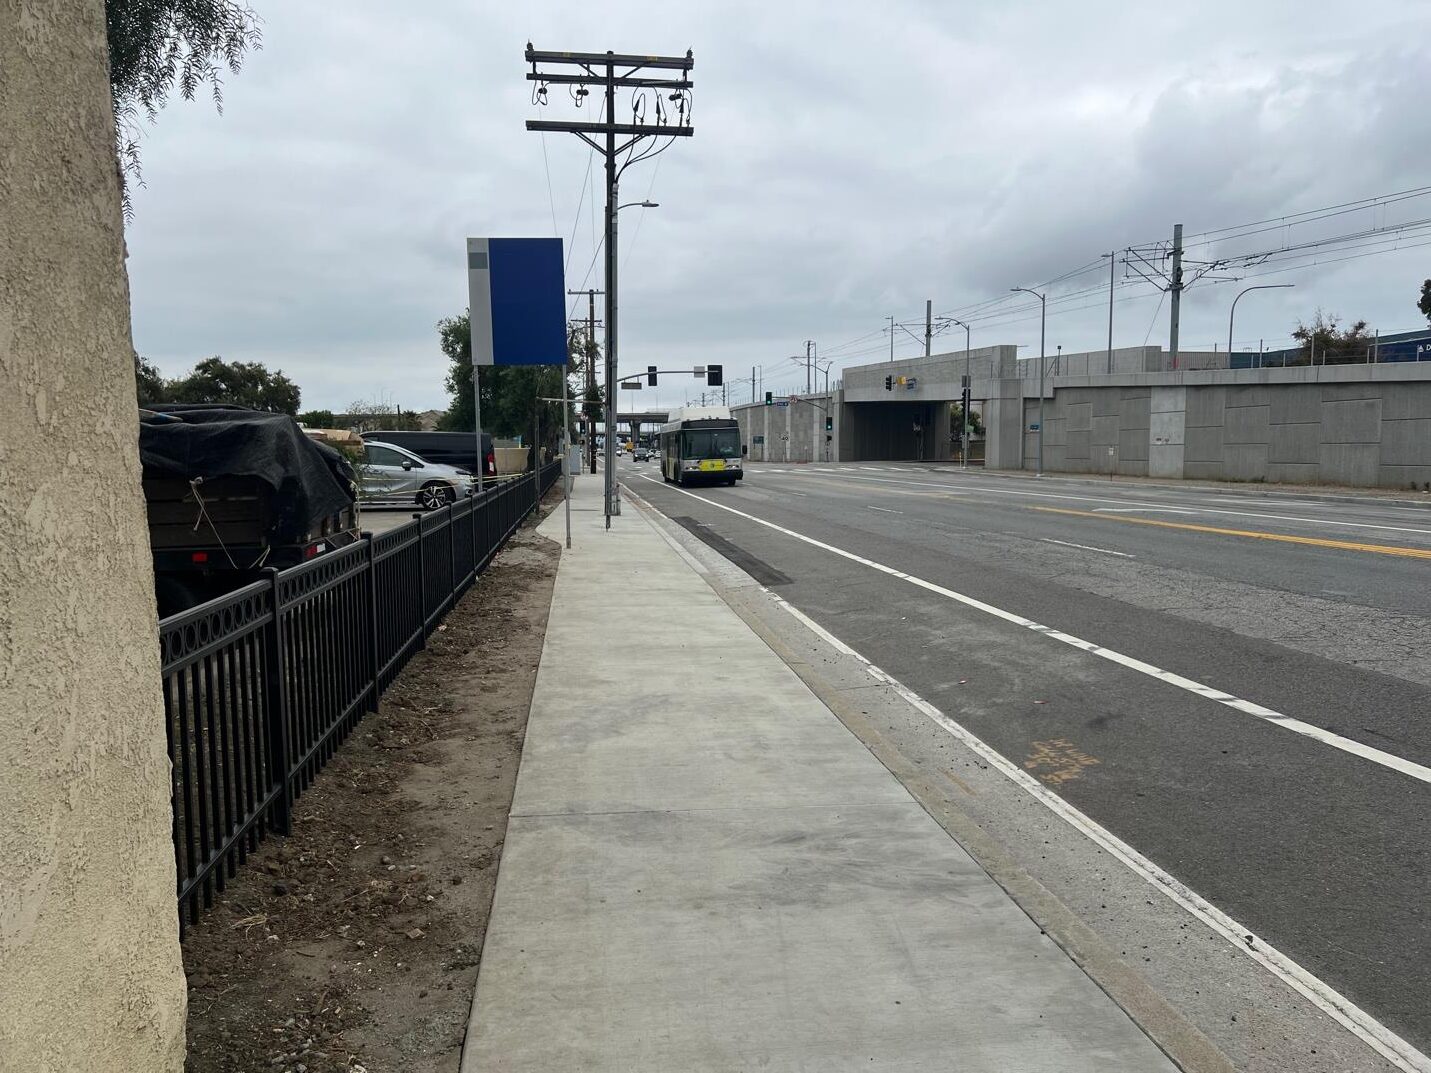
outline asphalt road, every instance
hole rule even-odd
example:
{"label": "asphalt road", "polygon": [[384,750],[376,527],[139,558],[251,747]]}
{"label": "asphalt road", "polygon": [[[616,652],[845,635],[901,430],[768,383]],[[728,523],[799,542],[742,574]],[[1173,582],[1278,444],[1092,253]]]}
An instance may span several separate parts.
{"label": "asphalt road", "polygon": [[1431,648],[1431,510],[1373,501],[1327,502],[1129,485],[963,474],[950,468],[908,465],[752,466],[740,486],[679,489],[663,484],[656,466],[623,463],[621,481],[821,625],[954,718],[1108,829],[1420,1048],[1431,1049]]}

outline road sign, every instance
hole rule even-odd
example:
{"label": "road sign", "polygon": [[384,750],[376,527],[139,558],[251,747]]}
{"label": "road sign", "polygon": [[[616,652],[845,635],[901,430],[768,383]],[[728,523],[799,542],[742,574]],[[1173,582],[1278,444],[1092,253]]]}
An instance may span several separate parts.
{"label": "road sign", "polygon": [[477,366],[566,364],[568,359],[562,239],[556,238],[471,238],[466,239],[473,364]]}
{"label": "road sign", "polygon": [[1036,422],[1028,424],[1028,431],[1035,432],[1040,430],[1040,424]]}
{"label": "road sign", "polygon": [[789,406],[789,400],[779,400],[774,403],[775,406],[784,408]]}

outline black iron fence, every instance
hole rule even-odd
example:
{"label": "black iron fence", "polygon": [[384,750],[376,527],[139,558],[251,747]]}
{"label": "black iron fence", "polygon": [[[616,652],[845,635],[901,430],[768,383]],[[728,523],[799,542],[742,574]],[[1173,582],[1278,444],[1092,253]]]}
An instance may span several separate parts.
{"label": "black iron fence", "polygon": [[173,780],[173,835],[177,862],[180,915],[195,919],[269,831],[289,832],[293,804],[367,710],[375,710],[381,693],[560,475],[559,461],[516,480],[285,571],[269,571],[265,579],[159,622],[166,721]]}

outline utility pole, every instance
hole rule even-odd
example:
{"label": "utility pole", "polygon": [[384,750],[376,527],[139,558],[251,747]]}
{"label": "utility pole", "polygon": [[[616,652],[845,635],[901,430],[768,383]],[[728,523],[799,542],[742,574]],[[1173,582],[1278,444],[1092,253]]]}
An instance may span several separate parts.
{"label": "utility pole", "polygon": [[752,391],[752,403],[757,402],[757,392],[758,386],[757,375],[757,371],[756,367],[752,367],[752,375],[751,379]]}
{"label": "utility pole", "polygon": [[890,323],[889,331],[890,337],[890,355],[889,359],[892,363],[894,359],[894,339],[895,319],[893,315],[889,315],[888,319]]}
{"label": "utility pole", "polygon": [[[588,300],[587,338],[588,342],[587,357],[585,364],[585,398],[589,400],[595,392],[596,383],[594,355],[596,351],[595,334],[595,309],[594,300],[596,295],[606,293],[601,290],[590,288],[585,291],[575,290],[567,290],[568,295],[587,294]],[[590,473],[594,475],[596,470],[595,424],[584,406],[583,411],[588,418],[588,431],[586,452]]]}
{"label": "utility pole", "polygon": [[1170,340],[1171,368],[1177,370],[1179,362],[1180,297],[1183,287],[1182,258],[1183,250],[1182,242],[1183,232],[1183,224],[1174,224],[1173,244],[1171,253],[1172,265],[1169,290],[1171,294],[1170,315]]}
{"label": "utility pole", "polygon": [[812,341],[808,340],[805,343],[806,353],[805,360],[807,375],[807,394],[812,394],[811,374],[811,355]]}
{"label": "utility pole", "polygon": [[[684,57],[620,55],[614,53],[538,52],[528,43],[524,57],[532,65],[526,80],[536,83],[534,98],[539,105],[548,104],[548,85],[577,86],[572,95],[579,103],[588,93],[587,84],[603,87],[606,106],[601,120],[593,122],[527,120],[528,131],[573,133],[604,156],[606,168],[605,251],[606,398],[605,513],[607,530],[612,516],[620,513],[613,449],[617,412],[618,379],[617,258],[618,181],[627,167],[661,149],[633,150],[644,138],[671,138],[692,136],[691,103],[693,56],[689,49]],[[632,89],[632,123],[618,123],[615,116],[616,88]],[[680,78],[657,78],[641,72],[656,70],[679,71]],[[579,69],[573,73],[538,71],[538,64]],[[651,122],[645,122],[648,101],[655,102]],[[629,149],[633,151],[618,168],[618,157]]]}
{"label": "utility pole", "polygon": [[1109,253],[1110,263],[1109,302],[1108,321],[1107,373],[1111,374],[1113,370],[1113,318],[1115,271],[1117,261],[1116,250]]}
{"label": "utility pole", "polygon": [[931,357],[932,331],[932,299],[926,299],[925,349],[925,358]]}

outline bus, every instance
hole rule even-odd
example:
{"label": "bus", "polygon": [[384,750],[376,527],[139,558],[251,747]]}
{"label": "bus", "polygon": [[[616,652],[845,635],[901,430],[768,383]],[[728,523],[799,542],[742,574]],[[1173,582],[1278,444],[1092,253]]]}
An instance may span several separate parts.
{"label": "bus", "polygon": [[727,407],[687,407],[670,412],[668,422],[660,427],[658,439],[663,480],[679,485],[698,482],[734,484],[743,477],[739,426]]}

